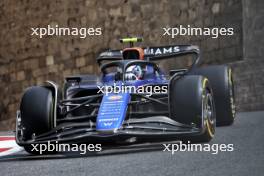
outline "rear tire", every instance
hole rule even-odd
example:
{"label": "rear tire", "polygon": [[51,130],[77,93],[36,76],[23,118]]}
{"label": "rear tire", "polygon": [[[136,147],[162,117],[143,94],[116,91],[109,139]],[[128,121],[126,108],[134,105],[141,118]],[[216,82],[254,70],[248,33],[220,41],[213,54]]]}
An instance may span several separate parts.
{"label": "rear tire", "polygon": [[206,142],[210,141],[213,137],[215,132],[215,111],[213,97],[211,88],[208,79],[202,76],[196,75],[188,75],[178,79],[174,77],[171,81],[170,86],[170,115],[172,119],[178,122],[185,124],[194,126],[201,129],[201,134],[187,139],[197,142]]}

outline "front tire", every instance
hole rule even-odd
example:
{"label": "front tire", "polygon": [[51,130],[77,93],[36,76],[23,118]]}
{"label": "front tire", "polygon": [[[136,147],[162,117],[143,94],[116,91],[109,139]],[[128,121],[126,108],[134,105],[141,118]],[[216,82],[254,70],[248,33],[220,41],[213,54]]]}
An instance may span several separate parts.
{"label": "front tire", "polygon": [[202,76],[196,75],[189,75],[179,78],[173,78],[170,83],[170,115],[172,119],[178,122],[189,125],[194,126],[201,129],[201,133],[198,135],[190,138],[191,141],[203,142],[207,142],[211,140],[214,136],[215,130],[215,111],[212,90],[209,83],[208,79]]}
{"label": "front tire", "polygon": [[[28,141],[26,140],[31,140],[33,136],[36,136],[41,134],[47,132],[53,128],[54,124],[54,99],[51,90],[45,87],[35,86],[27,89],[22,98],[22,100],[20,105],[21,119],[21,124],[23,128],[23,140]],[[32,151],[32,146],[30,145],[25,145],[24,148],[27,152],[34,154],[40,154],[37,152]]]}
{"label": "front tire", "polygon": [[203,109],[202,107],[204,122],[203,127],[204,125],[204,132],[197,136],[192,139],[193,142],[208,142],[214,137],[216,122],[215,114],[215,110],[213,98],[212,94],[208,88],[206,88],[206,92],[202,99]]}
{"label": "front tire", "polygon": [[201,68],[197,68],[190,74],[200,75],[204,76],[208,78],[212,86],[212,91],[213,89],[215,103],[216,111],[216,124],[220,126],[221,125],[230,125],[234,122],[236,110],[235,112],[235,101],[234,88],[232,70],[230,67],[222,65],[217,65],[219,66],[210,66]]}

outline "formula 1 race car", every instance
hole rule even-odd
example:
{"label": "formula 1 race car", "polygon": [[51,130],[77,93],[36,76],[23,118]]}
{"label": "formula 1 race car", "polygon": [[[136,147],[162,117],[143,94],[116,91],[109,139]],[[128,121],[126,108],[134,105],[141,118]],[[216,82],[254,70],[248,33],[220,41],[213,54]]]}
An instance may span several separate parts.
{"label": "formula 1 race car", "polygon": [[[55,83],[48,81],[42,85],[27,88],[23,95],[17,115],[16,134],[16,140],[19,145],[24,147],[26,151],[32,153],[32,144],[51,142],[67,143],[78,142],[102,142],[128,141],[132,138],[138,140],[168,140],[178,138],[187,138],[192,141],[207,142],[213,138],[216,124],[221,125],[232,125],[235,115],[234,92],[231,68],[223,65],[199,67],[200,59],[200,52],[198,46],[188,45],[176,45],[156,47],[134,47],[133,43],[143,40],[140,38],[127,38],[119,40],[124,43],[130,43],[131,47],[120,50],[108,50],[101,53],[97,59],[101,72],[101,76],[90,75],[72,76],[66,77],[62,91]],[[186,55],[193,55],[193,62],[189,68],[168,70],[170,74],[165,74],[155,61],[174,58]]]}

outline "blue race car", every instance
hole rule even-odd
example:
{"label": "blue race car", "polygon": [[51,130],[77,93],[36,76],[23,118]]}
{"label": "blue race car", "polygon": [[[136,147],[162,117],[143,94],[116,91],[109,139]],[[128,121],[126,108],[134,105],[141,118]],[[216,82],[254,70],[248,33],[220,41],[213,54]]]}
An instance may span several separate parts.
{"label": "blue race car", "polygon": [[[130,47],[120,50],[108,50],[101,53],[97,59],[101,72],[101,76],[89,75],[72,76],[66,77],[62,91],[53,81],[48,81],[42,85],[30,87],[24,93],[21,101],[20,108],[17,113],[16,138],[17,143],[25,148],[28,152],[32,153],[32,144],[51,142],[67,143],[76,142],[99,142],[130,141],[131,138],[138,140],[170,140],[178,138],[186,138],[192,141],[207,142],[213,138],[216,124],[221,125],[232,125],[235,116],[234,93],[231,67],[219,65],[215,66],[199,67],[200,59],[200,52],[198,46],[188,45],[175,45],[155,47],[134,47],[133,43],[143,40],[140,38],[127,38],[119,40],[124,43],[130,43]],[[193,61],[190,67],[182,69],[162,70],[155,62],[166,59],[174,59],[186,55],[193,55]]]}

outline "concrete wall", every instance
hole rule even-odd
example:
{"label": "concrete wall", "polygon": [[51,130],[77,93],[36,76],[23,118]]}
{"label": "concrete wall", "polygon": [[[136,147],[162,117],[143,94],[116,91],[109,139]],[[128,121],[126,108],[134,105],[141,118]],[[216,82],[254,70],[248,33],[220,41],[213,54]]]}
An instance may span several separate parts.
{"label": "concrete wall", "polygon": [[235,71],[236,76],[235,80],[236,82],[237,98],[238,105],[239,110],[247,111],[252,110],[263,110],[264,108],[264,52],[264,0],[243,0],[243,60],[232,64]]}
{"label": "concrete wall", "polygon": [[[73,74],[98,73],[98,68],[95,63],[95,58],[99,51],[106,48],[118,48],[122,46],[117,39],[127,35],[143,36],[145,40],[144,45],[181,44],[196,44],[200,46],[202,50],[205,64],[232,63],[243,59],[242,46],[243,37],[242,28],[242,2],[238,0],[143,0],[115,0],[111,1],[81,0],[70,1],[54,0],[37,1],[35,0],[0,0],[0,91],[0,130],[14,128],[15,116],[23,90],[28,86],[38,84],[48,79],[55,81],[61,84],[65,76]],[[174,39],[162,36],[163,32],[162,28],[167,26],[174,27],[180,24],[185,25],[189,24],[195,27],[233,27],[235,30],[235,35],[231,37],[220,37],[216,39],[209,37],[193,37],[187,36],[178,37]],[[70,36],[59,37],[51,36],[40,39],[36,36],[32,37],[30,27],[45,27],[50,24],[54,26],[57,25],[61,27],[102,27],[104,35],[95,37],[88,37],[85,39]],[[239,99],[238,104],[241,110],[248,108],[242,103],[252,97],[248,97],[243,100]],[[246,93],[247,89],[237,87],[239,94]],[[237,73],[243,72],[243,69],[236,71]]]}
{"label": "concrete wall", "polygon": [[243,34],[244,38],[243,42],[244,46],[243,48],[244,58],[247,59],[264,59],[264,19],[263,21],[264,15],[264,1],[262,0],[243,0]]}

